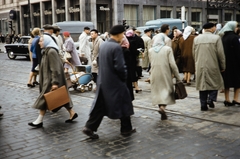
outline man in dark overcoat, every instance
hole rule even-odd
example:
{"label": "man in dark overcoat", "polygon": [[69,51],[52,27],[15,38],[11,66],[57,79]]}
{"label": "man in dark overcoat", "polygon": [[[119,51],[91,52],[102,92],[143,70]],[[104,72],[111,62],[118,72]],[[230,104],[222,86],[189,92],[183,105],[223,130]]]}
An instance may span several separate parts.
{"label": "man in dark overcoat", "polygon": [[130,94],[126,84],[127,75],[127,71],[125,63],[122,49],[120,45],[125,30],[124,26],[120,25],[116,25],[111,28],[110,32],[111,36],[110,40],[102,44],[99,49],[99,73],[97,81],[97,89],[95,98],[91,109],[89,118],[83,130],[83,133],[90,137],[94,139],[98,138],[98,135],[92,132],[96,132],[104,116],[107,116],[111,119],[120,119],[121,123],[121,128],[120,130],[122,135],[130,135],[134,132],[137,132],[132,127],[130,116],[134,114],[132,102]]}

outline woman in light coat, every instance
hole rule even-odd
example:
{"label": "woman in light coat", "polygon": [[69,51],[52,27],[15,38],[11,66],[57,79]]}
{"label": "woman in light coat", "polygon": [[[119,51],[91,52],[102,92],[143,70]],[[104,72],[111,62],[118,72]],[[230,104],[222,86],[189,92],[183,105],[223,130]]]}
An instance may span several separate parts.
{"label": "woman in light coat", "polygon": [[[46,113],[47,107],[47,106],[46,102],[44,98],[44,94],[57,89],[64,85],[66,85],[66,81],[63,68],[62,66],[62,62],[58,54],[58,47],[51,37],[47,35],[44,35],[40,38],[39,43],[40,47],[44,50],[42,53],[42,58],[39,71],[39,86],[40,94],[39,96],[33,105],[33,109],[34,108],[39,110],[39,115],[37,119],[33,122],[28,123],[28,125],[37,128],[43,127],[43,118]],[[74,112],[72,108],[73,106],[71,99],[69,100],[71,101],[63,106],[67,109],[68,113],[69,111],[70,118],[65,121],[66,122],[70,122],[79,116],[78,115],[78,114]]]}
{"label": "woman in light coat", "polygon": [[173,52],[171,47],[165,45],[165,37],[163,33],[160,33],[156,39],[154,41],[153,46],[149,51],[149,56],[151,64],[151,73],[150,78],[151,84],[151,88],[152,104],[154,105],[158,105],[159,107],[159,111],[158,111],[161,115],[161,120],[166,120],[167,118],[165,111],[165,107],[168,105],[175,104],[174,87],[172,76],[173,74],[176,78],[178,83],[180,80],[180,78],[177,66],[174,59]]}
{"label": "woman in light coat", "polygon": [[[74,41],[73,40],[70,36],[70,33],[66,31],[67,32],[63,32],[63,35],[65,40],[64,45],[65,51],[69,52],[70,53],[72,58],[68,61],[68,60],[66,61],[70,62],[73,66],[77,66],[81,65],[80,59],[76,49],[74,45]],[[70,65],[66,64],[64,65],[65,71],[66,72],[68,72],[68,69],[71,68]]]}

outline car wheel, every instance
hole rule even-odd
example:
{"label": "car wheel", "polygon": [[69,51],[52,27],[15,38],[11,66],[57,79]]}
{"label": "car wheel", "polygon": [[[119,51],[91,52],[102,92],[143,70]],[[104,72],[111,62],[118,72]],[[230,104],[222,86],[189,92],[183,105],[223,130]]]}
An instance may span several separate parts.
{"label": "car wheel", "polygon": [[14,53],[10,50],[8,50],[7,53],[8,58],[11,59],[15,59],[16,57],[17,56],[12,54]]}

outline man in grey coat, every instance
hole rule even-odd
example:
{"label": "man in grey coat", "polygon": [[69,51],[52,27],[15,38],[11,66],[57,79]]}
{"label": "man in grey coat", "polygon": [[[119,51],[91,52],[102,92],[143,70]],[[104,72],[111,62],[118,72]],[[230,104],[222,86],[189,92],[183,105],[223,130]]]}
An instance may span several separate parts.
{"label": "man in grey coat", "polygon": [[215,32],[215,28],[213,23],[208,23],[203,26],[203,28],[205,32],[201,34],[194,39],[193,46],[193,57],[195,61],[196,73],[196,89],[199,90],[200,101],[201,105],[201,111],[206,111],[208,110],[208,104],[210,108],[214,108],[215,106],[213,102],[216,101],[217,97],[218,90],[222,90],[224,86],[222,77],[221,72],[225,71],[225,58],[221,37],[213,34]]}
{"label": "man in grey coat", "polygon": [[96,132],[104,116],[107,116],[111,119],[120,119],[121,123],[121,128],[120,130],[122,135],[130,135],[137,131],[132,128],[130,116],[134,114],[132,102],[130,94],[126,84],[127,75],[127,71],[124,58],[122,49],[120,45],[125,30],[124,26],[120,25],[116,25],[111,28],[110,32],[111,36],[110,40],[102,44],[99,49],[99,69],[97,81],[97,86],[96,95],[91,109],[89,118],[84,127],[83,133],[93,139],[97,139],[98,135],[92,132]]}

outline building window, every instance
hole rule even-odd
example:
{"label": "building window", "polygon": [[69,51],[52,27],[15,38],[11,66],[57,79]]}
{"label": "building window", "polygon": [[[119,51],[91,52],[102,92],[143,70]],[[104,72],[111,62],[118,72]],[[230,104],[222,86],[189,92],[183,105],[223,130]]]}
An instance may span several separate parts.
{"label": "building window", "polygon": [[191,18],[191,25],[194,29],[195,28],[196,31],[199,31],[202,27],[202,11],[201,9],[193,8],[192,7]]}
{"label": "building window", "polygon": [[236,20],[239,24],[240,22],[240,14],[236,14]]}
{"label": "building window", "polygon": [[232,19],[232,13],[225,13],[225,21],[231,21]]}
{"label": "building window", "polygon": [[151,20],[155,20],[156,18],[155,19],[156,15],[156,7],[152,6],[143,6],[143,23],[144,25],[147,21]]}
{"label": "building window", "polygon": [[160,10],[160,18],[172,18],[172,12],[173,8],[169,7],[161,7]]}
{"label": "building window", "polygon": [[124,5],[124,19],[127,20],[127,24],[131,26],[135,26],[134,27],[138,26],[138,15],[137,17],[138,13],[138,6],[134,5]]}

